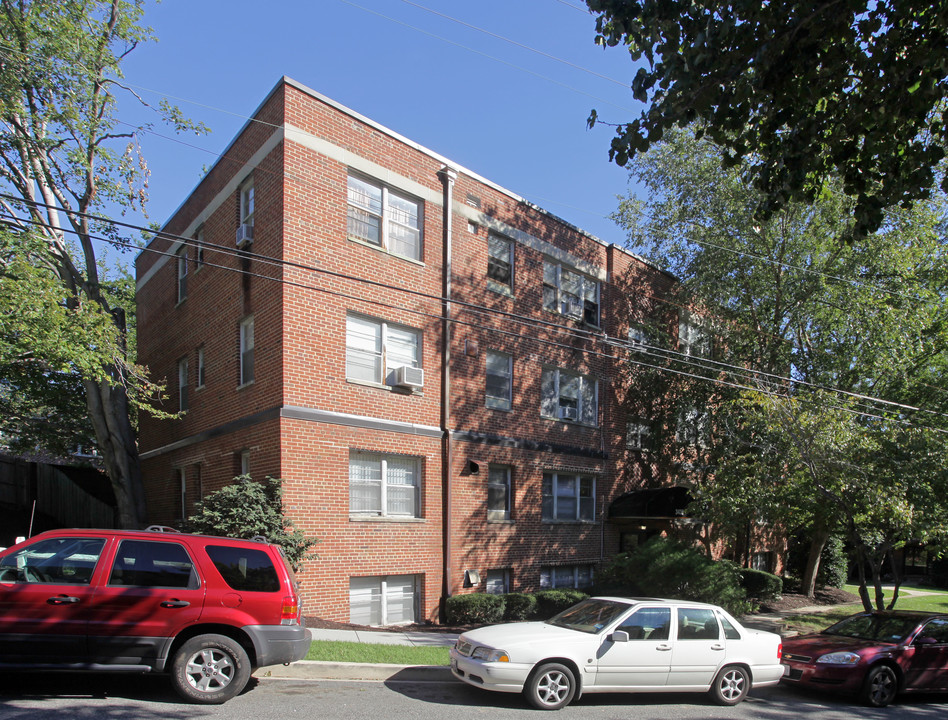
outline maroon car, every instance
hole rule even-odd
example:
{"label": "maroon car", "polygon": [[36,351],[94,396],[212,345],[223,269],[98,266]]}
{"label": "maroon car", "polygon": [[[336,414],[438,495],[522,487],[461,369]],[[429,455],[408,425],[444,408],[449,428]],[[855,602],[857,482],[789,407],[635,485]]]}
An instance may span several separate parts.
{"label": "maroon car", "polygon": [[906,611],[863,612],[840,621],[818,634],[786,638],[783,645],[784,683],[856,695],[869,706],[882,707],[891,703],[899,692],[917,691],[930,692],[948,691],[948,614]]}

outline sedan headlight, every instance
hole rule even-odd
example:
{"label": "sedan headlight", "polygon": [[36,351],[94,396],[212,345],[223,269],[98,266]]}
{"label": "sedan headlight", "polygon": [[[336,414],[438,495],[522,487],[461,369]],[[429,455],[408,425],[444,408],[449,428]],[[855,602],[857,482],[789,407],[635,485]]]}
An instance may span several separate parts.
{"label": "sedan headlight", "polygon": [[505,651],[482,646],[475,649],[471,656],[475,660],[479,660],[485,662],[509,662],[509,656]]}
{"label": "sedan headlight", "polygon": [[858,654],[851,652],[835,652],[819,657],[816,662],[819,664],[844,665],[848,666],[858,664],[861,658]]}

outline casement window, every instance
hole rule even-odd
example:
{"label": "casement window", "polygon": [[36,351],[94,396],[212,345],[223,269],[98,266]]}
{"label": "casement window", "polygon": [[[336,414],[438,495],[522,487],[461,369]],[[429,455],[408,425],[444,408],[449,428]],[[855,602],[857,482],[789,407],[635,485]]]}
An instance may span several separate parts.
{"label": "casement window", "polygon": [[694,407],[690,407],[680,410],[677,417],[676,434],[676,441],[682,444],[705,449],[710,443],[710,417],[708,412]]}
{"label": "casement window", "polygon": [[506,521],[510,520],[511,492],[511,468],[506,465],[500,465],[490,464],[488,472],[487,505],[489,521]]}
{"label": "casement window", "polygon": [[349,314],[347,318],[346,341],[346,378],[350,380],[393,386],[397,384],[397,372],[400,367],[407,366],[415,368],[421,368],[421,331],[392,323],[357,315]]}
{"label": "casement window", "polygon": [[196,388],[200,389],[205,386],[206,374],[205,347],[202,346],[197,349],[197,379]]}
{"label": "casement window", "polygon": [[417,597],[420,584],[420,576],[414,575],[350,577],[349,584],[350,623],[359,625],[376,626],[387,626],[413,623],[417,621]]}
{"label": "casement window", "polygon": [[420,202],[387,187],[362,178],[350,175],[348,179],[348,218],[347,225],[349,238],[380,247],[394,254],[420,261],[422,254],[422,207]]}
{"label": "casement window", "polygon": [[513,241],[490,233],[488,240],[488,261],[487,276],[489,289],[506,294],[512,294],[513,288],[513,269],[514,265],[513,250]]}
{"label": "casement window", "polygon": [[498,569],[496,570],[488,570],[486,578],[485,589],[487,594],[505,594],[509,592],[510,583],[509,580],[509,571],[505,569]]}
{"label": "casement window", "polygon": [[595,380],[589,377],[553,368],[543,368],[541,375],[541,416],[561,420],[571,421],[594,426],[598,424],[598,386]]}
{"label": "casement window", "polygon": [[712,354],[712,340],[711,335],[701,319],[690,314],[683,314],[679,322],[679,348],[681,353],[689,356],[710,358]]}
{"label": "casement window", "polygon": [[542,519],[546,521],[595,521],[595,478],[591,476],[556,472],[544,472],[542,484]]}
{"label": "casement window", "polygon": [[599,313],[600,293],[599,282],[550,261],[544,261],[543,307],[548,310],[595,326],[599,326]]}
{"label": "casement window", "polygon": [[254,318],[251,316],[242,321],[240,325],[239,343],[240,359],[240,385],[242,386],[254,381],[255,377],[254,356]]}
{"label": "casement window", "polygon": [[186,299],[187,295],[188,256],[188,245],[183,245],[178,251],[176,256],[177,302],[180,303]]}
{"label": "casement window", "polygon": [[350,450],[349,462],[350,514],[386,517],[420,517],[421,460],[417,457]]}
{"label": "casement window", "polygon": [[510,410],[512,402],[512,357],[507,354],[488,350],[486,354],[486,380],[485,401],[486,407],[495,409]]}
{"label": "casement window", "polygon": [[591,587],[593,583],[593,565],[570,565],[541,568],[540,579],[540,589],[574,588],[579,589]]}
{"label": "casement window", "polygon": [[188,358],[182,358],[178,363],[178,396],[179,412],[186,412],[189,408],[188,387],[189,373]]}
{"label": "casement window", "polygon": [[627,449],[643,451],[652,450],[651,426],[642,420],[638,419],[627,423],[626,446]]}
{"label": "casement window", "polygon": [[239,475],[244,476],[251,476],[251,454],[249,449],[245,449],[240,452],[238,457],[239,471]]}
{"label": "casement window", "polygon": [[252,178],[243,183],[240,189],[240,225],[253,228],[254,224],[255,202],[255,194],[253,180]]}

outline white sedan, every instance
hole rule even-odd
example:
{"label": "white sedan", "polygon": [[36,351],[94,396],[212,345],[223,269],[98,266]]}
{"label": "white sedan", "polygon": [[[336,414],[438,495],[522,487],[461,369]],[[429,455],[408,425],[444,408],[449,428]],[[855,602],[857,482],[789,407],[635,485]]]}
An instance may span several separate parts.
{"label": "white sedan", "polygon": [[742,701],[751,687],[775,686],[783,675],[780,635],[745,628],[719,606],[684,601],[637,598],[595,597],[587,599],[545,622],[512,623],[481,628],[462,634],[451,651],[451,668],[456,677],[473,686],[501,692],[522,692],[535,708],[557,710],[584,693],[623,692],[709,692],[717,704],[734,705]]}

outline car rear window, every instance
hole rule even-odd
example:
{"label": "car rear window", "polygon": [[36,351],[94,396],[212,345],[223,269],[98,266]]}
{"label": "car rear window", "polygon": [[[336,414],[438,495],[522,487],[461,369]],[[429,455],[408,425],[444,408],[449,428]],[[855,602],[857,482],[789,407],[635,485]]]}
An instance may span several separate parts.
{"label": "car rear window", "polygon": [[122,540],[113,563],[109,579],[109,586],[196,589],[200,584],[191,559],[186,549],[179,543],[130,540]]}
{"label": "car rear window", "polygon": [[228,586],[235,590],[263,592],[276,592],[280,590],[280,584],[276,569],[268,553],[262,550],[252,548],[212,545],[207,545],[206,550],[214,565]]}

